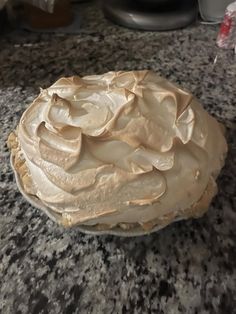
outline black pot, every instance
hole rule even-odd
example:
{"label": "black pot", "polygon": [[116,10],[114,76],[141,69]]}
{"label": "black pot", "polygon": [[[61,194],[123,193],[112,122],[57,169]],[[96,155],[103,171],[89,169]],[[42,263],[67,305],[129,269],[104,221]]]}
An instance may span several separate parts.
{"label": "black pot", "polygon": [[163,31],[172,30],[185,27],[196,20],[197,12],[197,0],[103,0],[103,10],[104,14],[107,18],[120,25],[130,28],[152,31]]}
{"label": "black pot", "polygon": [[132,0],[132,1],[137,3],[138,6],[141,6],[145,8],[163,8],[170,9],[178,5],[182,1],[180,0]]}
{"label": "black pot", "polygon": [[4,26],[6,22],[7,18],[6,9],[4,8],[0,10],[0,32],[1,34],[4,28]]}
{"label": "black pot", "polygon": [[135,0],[138,2],[144,4],[142,5],[146,4],[148,5],[150,4],[155,5],[153,4],[158,5],[166,5],[171,4],[176,2],[176,0]]}

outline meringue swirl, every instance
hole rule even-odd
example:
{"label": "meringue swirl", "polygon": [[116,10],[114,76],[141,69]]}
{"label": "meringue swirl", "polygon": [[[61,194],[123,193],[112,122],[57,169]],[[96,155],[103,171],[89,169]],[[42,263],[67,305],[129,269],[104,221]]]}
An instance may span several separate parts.
{"label": "meringue swirl", "polygon": [[144,223],[172,213],[178,213],[194,205],[201,197],[206,189],[210,179],[215,179],[223,164],[227,148],[222,130],[217,121],[207,113],[193,96],[150,71],[134,71],[130,72],[109,72],[103,75],[62,78],[50,87],[41,91],[39,95],[23,114],[16,132],[21,154],[23,154],[32,183],[31,187],[27,187],[27,193],[36,195],[43,203],[62,217],[60,222],[66,225],[83,224],[91,225],[100,224],[116,225],[120,223]]}

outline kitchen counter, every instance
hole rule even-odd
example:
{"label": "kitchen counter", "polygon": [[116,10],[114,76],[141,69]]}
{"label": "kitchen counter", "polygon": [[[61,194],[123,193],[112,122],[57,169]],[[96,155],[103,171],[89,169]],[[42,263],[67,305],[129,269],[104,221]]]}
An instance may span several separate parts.
{"label": "kitchen counter", "polygon": [[[235,197],[236,155],[235,146],[236,130],[235,126],[236,106],[236,61],[232,51],[224,51],[216,48],[215,42],[218,26],[196,24],[185,29],[171,32],[140,32],[119,27],[104,19],[101,12],[95,7],[83,8],[83,21],[80,33],[72,35],[31,33],[24,31],[10,31],[0,37],[0,208],[0,313],[23,313],[68,313],[143,313],[205,313],[236,313],[236,210]],[[22,113],[38,93],[40,87],[47,87],[59,77],[75,74],[84,75],[105,72],[111,70],[132,70],[134,69],[151,69],[188,89],[200,99],[206,109],[226,126],[229,151],[225,166],[218,180],[219,191],[207,213],[201,219],[178,222],[157,233],[137,238],[125,238],[109,236],[91,236],[82,234],[75,229],[66,230],[49,220],[46,215],[28,204],[18,191],[9,162],[9,153],[5,143],[9,133],[17,124]]]}

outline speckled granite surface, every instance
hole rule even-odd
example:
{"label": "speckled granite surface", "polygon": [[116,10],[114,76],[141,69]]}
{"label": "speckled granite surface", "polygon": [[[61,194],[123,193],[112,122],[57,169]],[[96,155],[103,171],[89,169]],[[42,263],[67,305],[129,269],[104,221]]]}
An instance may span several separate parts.
{"label": "speckled granite surface", "polygon": [[[235,149],[236,63],[232,52],[219,51],[215,46],[216,26],[196,25],[180,31],[160,33],[135,32],[116,26],[104,20],[98,9],[85,9],[83,26],[79,35],[50,35],[23,33],[8,33],[0,38],[0,161],[0,312],[5,314],[10,313],[143,313],[223,313],[236,313],[236,208],[235,197],[236,153]],[[81,234],[75,229],[67,231],[53,223],[42,213],[29,205],[18,192],[9,163],[9,156],[5,143],[9,131],[16,126],[22,112],[38,93],[39,86],[46,87],[60,76],[75,74],[81,75],[104,72],[110,70],[147,69],[152,69],[193,92],[210,112],[226,125],[229,145],[229,153],[226,165],[219,179],[219,193],[206,215],[200,219],[180,222],[170,226],[159,233],[144,237],[127,239],[109,236],[96,237]],[[217,53],[217,63],[212,65]]]}

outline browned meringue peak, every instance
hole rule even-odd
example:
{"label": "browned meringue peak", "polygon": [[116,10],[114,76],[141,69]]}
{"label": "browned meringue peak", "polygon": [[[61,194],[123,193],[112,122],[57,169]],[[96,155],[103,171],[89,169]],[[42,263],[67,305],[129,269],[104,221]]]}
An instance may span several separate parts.
{"label": "browned meringue peak", "polygon": [[122,223],[138,223],[143,224],[167,215],[180,212],[193,206],[202,196],[212,178],[217,176],[223,164],[227,146],[218,122],[206,112],[192,95],[184,91],[150,71],[133,71],[131,72],[111,72],[101,75],[88,76],[83,78],[75,77],[61,79],[45,90],[41,90],[40,94],[22,116],[17,132],[19,145],[33,183],[32,191],[42,202],[52,210],[63,215],[64,224],[103,224],[114,225]]}

